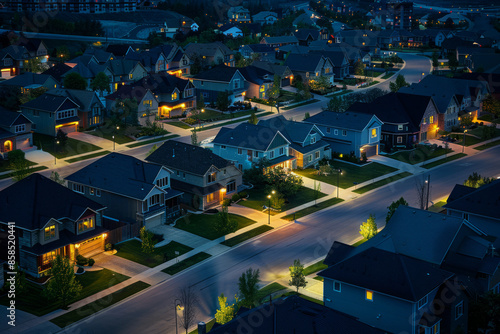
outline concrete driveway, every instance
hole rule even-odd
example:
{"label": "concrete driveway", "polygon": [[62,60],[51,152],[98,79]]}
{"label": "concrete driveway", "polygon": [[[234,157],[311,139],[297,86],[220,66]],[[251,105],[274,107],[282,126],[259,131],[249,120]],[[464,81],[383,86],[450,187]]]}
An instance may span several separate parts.
{"label": "concrete driveway", "polygon": [[113,150],[113,141],[104,138],[96,135],[95,136],[87,133],[81,132],[73,132],[68,134],[68,137],[71,138],[88,143],[89,143],[107,150]]}
{"label": "concrete driveway", "polygon": [[93,257],[95,261],[95,265],[111,270],[130,277],[137,275],[151,268],[140,264],[123,258],[115,255],[110,255],[102,253]]}

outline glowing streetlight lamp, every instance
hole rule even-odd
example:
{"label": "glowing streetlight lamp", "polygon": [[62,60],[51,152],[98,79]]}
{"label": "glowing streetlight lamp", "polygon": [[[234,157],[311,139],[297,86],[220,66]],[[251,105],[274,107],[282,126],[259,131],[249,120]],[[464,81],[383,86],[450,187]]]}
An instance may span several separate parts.
{"label": "glowing streetlight lamp", "polygon": [[175,318],[176,330],[176,334],[178,334],[178,322],[177,324],[178,313],[177,315],[178,310],[183,310],[183,308],[180,303],[181,302],[177,297],[174,301],[174,306]]}
{"label": "glowing streetlight lamp", "polygon": [[271,204],[271,199],[273,194],[274,196],[275,192],[276,191],[272,190],[272,194],[270,194],[267,196],[268,200],[268,223],[270,226],[270,220]]}

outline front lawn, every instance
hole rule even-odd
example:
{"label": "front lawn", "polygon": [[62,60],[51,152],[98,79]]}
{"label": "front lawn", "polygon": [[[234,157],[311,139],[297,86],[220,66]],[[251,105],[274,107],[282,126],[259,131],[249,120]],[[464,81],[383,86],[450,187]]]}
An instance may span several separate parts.
{"label": "front lawn", "polygon": [[320,100],[316,99],[312,99],[312,100],[307,101],[296,104],[291,106],[283,107],[282,110],[288,110],[299,107],[314,103],[318,102]]}
{"label": "front lawn", "polygon": [[382,79],[388,79],[393,76],[395,72],[386,72],[388,73],[384,74],[385,75],[380,78]]}
{"label": "front lawn", "polygon": [[[357,166],[343,162],[337,161],[333,161],[332,164],[335,168],[339,168],[343,171],[339,178],[340,187],[344,189],[351,188],[354,184],[354,182],[361,183],[378,177],[396,171],[397,169],[374,162],[361,166]],[[295,170],[295,173],[302,176],[317,180],[331,184],[335,186],[337,185],[337,174],[326,175],[318,175],[318,170],[311,168],[300,170]]]}
{"label": "front lawn", "polygon": [[180,135],[170,135],[168,136],[160,137],[148,140],[144,140],[137,142],[136,143],[127,145],[128,148],[133,148],[149,144],[154,143],[162,142],[179,136]]}
{"label": "front lawn", "polygon": [[343,199],[339,198],[332,198],[319,203],[315,206],[314,205],[307,208],[305,208],[296,212],[295,213],[284,216],[282,219],[290,221],[304,217],[318,211],[322,210],[339,203],[344,201]]}
{"label": "front lawn", "polygon": [[321,260],[305,268],[304,269],[304,275],[312,275],[310,274],[316,273],[320,271],[328,268],[328,266],[323,263],[324,259]]}
{"label": "front lawn", "polygon": [[100,151],[102,152],[93,153],[86,155],[70,159],[66,160],[67,163],[72,163],[76,162],[93,158],[97,157],[111,153],[110,151]]}
{"label": "front lawn", "polygon": [[180,121],[171,121],[173,122],[168,122],[164,123],[164,124],[178,127],[184,129],[192,129],[192,127],[185,123]]}
{"label": "front lawn", "polygon": [[428,208],[428,211],[433,212],[439,213],[445,210],[445,209],[442,208],[447,202],[443,200],[433,204],[433,205]]}
{"label": "front lawn", "polygon": [[495,141],[475,147],[476,150],[484,150],[495,146],[500,145],[500,140],[497,140]]}
{"label": "front lawn", "polygon": [[[210,240],[214,240],[220,237],[224,236],[224,234],[215,230],[213,226],[215,222],[218,218],[218,214],[189,214],[183,218],[178,220],[175,227],[188,232],[195,234],[199,236]],[[242,216],[233,214],[229,214],[230,218],[237,221],[238,225],[237,230],[256,223],[256,221],[247,218]]]}
{"label": "front lawn", "polygon": [[[78,276],[76,278],[83,287],[79,296],[68,303],[70,304],[90,296],[115,285],[129,279],[129,277],[107,269],[103,269],[99,271],[90,271]],[[16,307],[24,311],[28,312],[37,316],[41,316],[59,309],[60,303],[47,299],[43,294],[44,287],[34,283],[27,281],[26,286],[26,290],[21,294],[16,294]],[[5,305],[10,302],[6,295],[0,299],[0,304]]]}
{"label": "front lawn", "polygon": [[123,144],[135,141],[125,134],[127,133],[140,132],[131,130],[136,128],[134,127],[125,127],[123,126],[116,130],[116,125],[115,125],[108,121],[105,125],[100,126],[99,128],[94,131],[87,132],[88,134],[107,139],[113,141],[113,135],[114,137],[114,141],[118,144]]}
{"label": "front lawn", "polygon": [[362,194],[369,191],[388,184],[390,183],[406,177],[412,175],[412,173],[407,172],[403,172],[392,176],[378,181],[365,186],[354,190],[352,191],[359,194]]}
{"label": "front lawn", "polygon": [[437,157],[443,155],[453,152],[454,151],[450,149],[440,148],[434,148],[428,145],[418,145],[414,150],[408,151],[401,151],[391,155],[386,155],[386,157],[394,159],[402,162],[407,163],[414,165]]}
{"label": "front lawn", "polygon": [[[246,191],[250,197],[241,201],[238,204],[257,210],[262,211],[264,204],[267,208],[268,204],[267,194],[262,187],[255,187]],[[302,186],[296,195],[286,199],[285,203],[281,209],[282,212],[312,201],[314,201],[315,190]],[[320,193],[318,198],[322,197],[327,196],[327,194]],[[271,211],[271,215],[278,213],[277,211]]]}
{"label": "front lawn", "polygon": [[[465,146],[468,146],[475,145],[484,141],[487,140],[487,139],[482,139],[483,132],[483,128],[485,128],[485,126],[481,126],[474,129],[469,129],[465,137]],[[457,145],[463,145],[464,136],[463,135],[457,135],[459,141],[456,142]],[[500,129],[496,129],[493,137],[489,139],[495,138],[500,136]]]}
{"label": "front lawn", "polygon": [[152,254],[143,253],[141,241],[135,240],[131,240],[114,246],[118,251],[116,255],[152,268],[157,266],[167,261],[176,257],[175,251],[179,251],[179,256],[193,249],[192,248],[182,244],[172,241],[168,244],[164,246],[156,248]]}
{"label": "front lawn", "polygon": [[87,153],[101,149],[101,148],[92,144],[77,140],[72,138],[68,138],[66,143],[63,147],[62,143],[58,144],[57,145],[55,137],[37,133],[33,133],[33,144],[44,151],[49,153],[55,156],[56,158],[61,159],[76,155]]}
{"label": "front lawn", "polygon": [[438,160],[422,166],[421,167],[428,169],[438,166],[445,163],[459,159],[468,155],[464,153],[459,153],[454,155],[446,157],[446,158]]}
{"label": "front lawn", "polygon": [[238,235],[223,242],[220,244],[230,247],[232,247],[240,243],[264,233],[273,229],[274,228],[268,225],[262,225],[258,227]]}
{"label": "front lawn", "polygon": [[252,112],[256,112],[253,109],[237,111],[230,113],[224,113],[211,109],[206,108],[204,112],[200,112],[196,115],[192,115],[191,118],[205,122],[210,122],[223,120],[236,118],[245,116],[249,116]]}
{"label": "front lawn", "polygon": [[171,266],[164,269],[162,271],[170,275],[173,275],[186,269],[202,261],[211,257],[211,255],[203,252],[200,252]]}
{"label": "front lawn", "polygon": [[[8,160],[6,160],[0,159],[0,173],[12,170],[11,166],[11,162]],[[36,163],[29,161],[28,160],[28,165],[31,166],[36,165]]]}

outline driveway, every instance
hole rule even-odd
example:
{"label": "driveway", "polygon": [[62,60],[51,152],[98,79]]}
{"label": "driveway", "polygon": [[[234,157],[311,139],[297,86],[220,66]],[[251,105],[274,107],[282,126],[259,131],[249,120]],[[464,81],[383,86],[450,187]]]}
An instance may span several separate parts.
{"label": "driveway", "polygon": [[30,150],[32,151],[27,151],[25,154],[25,158],[28,160],[39,164],[46,165],[54,164],[54,156],[47,152],[40,150]]}
{"label": "driveway", "polygon": [[115,255],[109,255],[105,253],[102,253],[93,257],[95,261],[95,265],[111,270],[130,277],[137,275],[151,268],[140,264],[123,258]]}
{"label": "driveway", "polygon": [[68,134],[68,137],[71,138],[88,143],[89,143],[107,150],[113,150],[113,141],[97,136],[82,132],[73,132]]}

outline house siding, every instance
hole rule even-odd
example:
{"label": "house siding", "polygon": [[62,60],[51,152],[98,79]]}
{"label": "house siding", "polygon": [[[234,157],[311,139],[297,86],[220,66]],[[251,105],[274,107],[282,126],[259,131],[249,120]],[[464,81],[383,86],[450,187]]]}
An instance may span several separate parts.
{"label": "house siding", "polygon": [[54,136],[56,135],[55,125],[56,117],[54,113],[47,112],[43,111],[39,111],[38,116],[34,115],[35,110],[21,107],[22,114],[32,121],[37,127],[32,131],[39,133]]}

